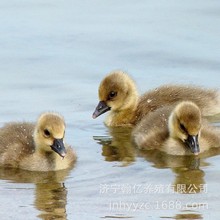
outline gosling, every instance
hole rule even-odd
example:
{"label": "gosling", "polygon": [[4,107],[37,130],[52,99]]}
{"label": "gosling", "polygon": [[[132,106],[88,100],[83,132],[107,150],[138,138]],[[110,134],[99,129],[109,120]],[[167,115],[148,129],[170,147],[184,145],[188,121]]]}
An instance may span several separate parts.
{"label": "gosling", "polygon": [[165,152],[172,155],[197,155],[206,151],[213,147],[220,147],[220,129],[216,127],[210,125],[206,120],[202,118],[201,112],[198,106],[192,102],[188,101],[183,101],[178,104],[174,107],[168,106],[165,107],[152,112],[143,119],[134,129],[132,135],[134,141],[138,148],[144,150],[153,149],[157,149]]}
{"label": "gosling", "polygon": [[100,101],[95,110],[93,114],[93,118],[96,118],[105,112],[109,111],[107,118],[106,116],[105,124],[110,127],[123,126],[133,126],[137,124],[142,118],[150,112],[162,107],[166,105],[172,105],[181,101],[187,100],[192,101],[198,105],[201,110],[203,116],[209,116],[214,115],[220,113],[220,92],[217,90],[205,89],[193,86],[175,85],[165,85],[145,93],[141,96],[138,95],[137,88],[135,83],[128,74],[122,71],[114,71],[109,74],[101,81],[98,92]]}
{"label": "gosling", "polygon": [[76,159],[76,155],[72,148],[64,143],[65,125],[64,118],[60,115],[56,113],[47,113],[49,112],[41,114],[36,124],[27,122],[19,123],[14,122],[6,124],[5,126],[0,129],[0,166],[19,168],[21,169],[33,171],[55,171],[69,168],[73,163]]}

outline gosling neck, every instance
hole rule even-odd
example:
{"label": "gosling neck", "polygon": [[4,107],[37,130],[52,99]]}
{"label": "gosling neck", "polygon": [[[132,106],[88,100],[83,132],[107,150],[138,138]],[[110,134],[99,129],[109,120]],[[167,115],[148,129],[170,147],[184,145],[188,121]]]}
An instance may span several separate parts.
{"label": "gosling neck", "polygon": [[174,126],[174,122],[175,118],[173,111],[170,115],[168,122],[168,128],[170,136],[170,137],[175,138],[177,138],[174,131],[175,130]]}
{"label": "gosling neck", "polygon": [[131,97],[128,93],[128,95],[130,99],[129,100],[125,100],[125,104],[119,109],[115,110],[111,110],[106,118],[105,123],[106,125],[111,127],[124,126],[132,126],[135,124],[136,118],[136,112],[139,98],[137,93],[135,90],[135,94],[133,93]]}

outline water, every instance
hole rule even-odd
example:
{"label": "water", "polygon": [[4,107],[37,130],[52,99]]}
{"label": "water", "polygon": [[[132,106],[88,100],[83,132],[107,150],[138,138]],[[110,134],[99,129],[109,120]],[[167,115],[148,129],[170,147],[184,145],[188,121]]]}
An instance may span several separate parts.
{"label": "water", "polygon": [[[0,168],[0,211],[1,219],[106,219],[116,218],[149,219],[216,219],[220,217],[219,184],[219,152],[212,152],[201,158],[173,157],[156,152],[137,152],[128,139],[129,131],[110,131],[103,125],[104,115],[93,121],[92,114],[98,101],[97,90],[100,80],[112,69],[122,69],[129,72],[137,82],[140,93],[165,83],[176,83],[193,84],[219,89],[220,52],[220,25],[220,3],[216,1],[157,1],[116,1],[49,1],[11,0],[0,2],[0,92],[1,96],[0,111],[0,126],[9,121],[35,121],[41,112],[50,110],[60,112],[65,118],[67,126],[66,142],[72,145],[77,152],[78,160],[73,169],[54,173],[41,173]],[[112,136],[112,140],[107,139],[104,143],[94,140],[93,136]]]}

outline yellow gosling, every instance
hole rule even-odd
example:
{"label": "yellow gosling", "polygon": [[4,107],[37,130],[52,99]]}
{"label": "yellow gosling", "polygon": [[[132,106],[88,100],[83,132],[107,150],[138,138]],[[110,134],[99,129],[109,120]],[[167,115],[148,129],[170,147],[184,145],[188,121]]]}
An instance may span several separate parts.
{"label": "yellow gosling", "polygon": [[196,155],[204,152],[208,150],[213,147],[220,147],[220,128],[209,125],[209,123],[202,118],[200,109],[197,105],[192,102],[188,101],[183,101],[176,105],[174,108],[170,106],[165,107],[152,112],[143,119],[134,129],[132,135],[134,141],[139,149],[149,150],[147,149],[157,149],[173,155]]}
{"label": "yellow gosling", "polygon": [[0,129],[0,166],[11,167],[34,171],[53,171],[65,169],[69,168],[73,163],[76,159],[76,155],[72,148],[67,145],[64,141],[65,129],[65,123],[63,117],[56,113],[52,113],[48,112],[42,114],[39,118],[36,124],[27,122],[19,123],[14,122],[6,124],[5,126]]}
{"label": "yellow gosling", "polygon": [[108,126],[132,126],[138,123],[144,116],[157,109],[167,105],[172,105],[181,101],[187,100],[195,102],[201,110],[203,116],[207,116],[214,115],[220,113],[220,94],[218,90],[205,89],[198,87],[193,86],[175,85],[165,85],[152,90],[147,92],[141,96],[139,96],[137,90],[136,85],[132,78],[126,73],[122,71],[114,71],[109,74],[101,81],[98,92],[100,101],[95,110],[93,114],[93,119],[108,111],[110,111],[104,123]]}

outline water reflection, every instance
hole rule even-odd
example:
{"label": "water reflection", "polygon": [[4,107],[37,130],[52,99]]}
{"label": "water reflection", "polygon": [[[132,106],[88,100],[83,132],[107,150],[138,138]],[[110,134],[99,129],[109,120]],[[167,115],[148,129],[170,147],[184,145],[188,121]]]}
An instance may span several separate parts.
{"label": "water reflection", "polygon": [[35,206],[41,213],[38,217],[45,220],[54,219],[60,219],[64,220],[67,219],[66,209],[67,199],[67,190],[64,185],[65,184],[57,183],[51,183],[47,184],[43,183],[44,184],[36,184],[36,189],[35,193],[36,197],[35,202]]}
{"label": "water reflection", "polygon": [[200,219],[204,219],[203,218],[201,214],[189,213],[183,213],[185,214],[181,213],[183,214],[178,214],[171,218],[174,219],[178,220],[181,219],[181,220],[188,219],[198,219],[196,220]]}
{"label": "water reflection", "polygon": [[135,161],[137,157],[141,157],[151,163],[153,167],[161,169],[166,168],[171,169],[174,174],[175,178],[171,184],[173,186],[174,186],[173,190],[179,193],[187,194],[194,193],[198,193],[202,192],[202,188],[205,184],[204,178],[205,174],[202,168],[209,165],[204,159],[208,157],[216,155],[220,153],[220,149],[214,148],[205,153],[201,154],[197,157],[193,156],[183,156],[169,155],[165,153],[158,150],[153,150],[143,151],[137,150],[131,140],[131,128],[109,128],[109,133],[112,137],[94,137],[95,140],[99,140],[99,142],[102,146],[102,154],[105,158],[106,161],[117,161],[122,162],[123,165],[128,165]]}
{"label": "water reflection", "polygon": [[66,209],[67,199],[67,190],[65,187],[63,182],[70,172],[70,169],[68,170],[45,172],[38,172],[24,171],[19,169],[7,168],[0,168],[0,179],[8,180],[14,183],[34,183],[36,187],[35,190],[35,200],[34,204],[36,208],[41,212],[38,217],[44,220],[55,219],[67,219]]}
{"label": "water reflection", "polygon": [[102,156],[104,156],[106,161],[112,162],[113,161],[117,161],[121,162],[123,166],[125,166],[129,165],[133,162],[135,161],[136,153],[136,149],[130,140],[131,132],[131,128],[123,128],[117,127],[119,128],[109,128],[109,132],[111,136],[112,137],[94,137],[95,140],[98,140],[98,143],[102,145]]}

